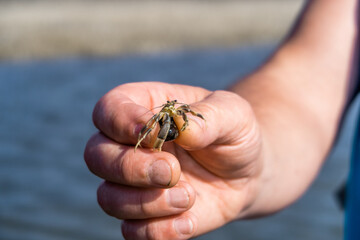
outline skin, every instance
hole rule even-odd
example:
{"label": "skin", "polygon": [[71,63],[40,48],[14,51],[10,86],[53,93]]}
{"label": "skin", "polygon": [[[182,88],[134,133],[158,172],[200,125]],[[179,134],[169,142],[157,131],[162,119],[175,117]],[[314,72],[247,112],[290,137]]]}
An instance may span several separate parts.
{"label": "skin", "polygon": [[[98,190],[98,202],[106,213],[123,220],[122,231],[125,239],[186,239],[208,232],[234,220],[262,216],[279,211],[293,202],[304,192],[316,175],[332,144],[347,99],[357,26],[355,22],[356,0],[314,0],[309,2],[293,31],[269,60],[255,72],[236,84],[228,91],[209,91],[203,88],[154,82],[132,83],[122,85],[112,90],[99,100],[94,109],[93,120],[99,131],[92,136],[86,147],[84,156],[90,171],[105,180]],[[142,143],[143,148],[134,149],[140,129],[154,114],[148,110],[174,99],[191,105],[192,109],[202,114],[207,122],[189,114],[189,125],[174,142],[164,143],[162,152],[152,151],[150,141],[155,138],[154,131]],[[181,126],[182,117],[176,119],[176,123]]]}

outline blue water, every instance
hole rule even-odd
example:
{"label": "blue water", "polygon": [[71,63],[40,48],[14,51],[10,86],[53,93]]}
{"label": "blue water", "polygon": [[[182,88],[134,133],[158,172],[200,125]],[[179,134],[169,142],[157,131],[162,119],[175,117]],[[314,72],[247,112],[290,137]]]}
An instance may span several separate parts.
{"label": "blue water", "polygon": [[[0,62],[0,239],[27,239],[32,240],[55,239],[121,239],[120,221],[110,217],[101,211],[96,202],[96,189],[101,180],[91,174],[84,163],[82,155],[87,140],[95,130],[91,121],[92,108],[98,99],[109,90],[122,83],[138,81],[157,81],[195,85],[212,90],[225,88],[235,80],[256,68],[272,52],[273,46],[256,46],[258,47],[192,51],[108,58],[71,58],[59,60],[43,61]],[[293,206],[279,214],[265,219],[245,222],[236,222],[197,239],[340,239],[342,232],[342,214],[333,197],[333,192],[345,178],[347,167],[349,137],[352,130],[348,127],[338,150],[333,153],[314,185],[306,195]],[[348,125],[351,126],[351,116]]]}

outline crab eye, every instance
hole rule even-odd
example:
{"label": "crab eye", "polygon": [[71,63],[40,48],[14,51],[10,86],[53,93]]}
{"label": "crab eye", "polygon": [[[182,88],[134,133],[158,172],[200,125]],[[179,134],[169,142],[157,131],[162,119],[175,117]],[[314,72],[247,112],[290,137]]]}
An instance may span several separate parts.
{"label": "crab eye", "polygon": [[170,101],[167,101],[167,103],[170,103]]}
{"label": "crab eye", "polygon": [[177,100],[174,100],[174,102],[177,102]]}

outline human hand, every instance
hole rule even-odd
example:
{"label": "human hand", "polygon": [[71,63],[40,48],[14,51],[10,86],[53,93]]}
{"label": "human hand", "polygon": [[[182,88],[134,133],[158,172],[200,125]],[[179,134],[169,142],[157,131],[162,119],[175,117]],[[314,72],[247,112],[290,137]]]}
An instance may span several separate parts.
{"label": "human hand", "polygon": [[[196,236],[217,228],[240,217],[252,203],[256,197],[258,180],[262,170],[262,143],[259,128],[251,108],[248,103],[236,94],[225,91],[211,92],[201,88],[182,85],[175,85],[156,82],[142,82],[122,85],[112,90],[99,100],[94,110],[93,116],[94,124],[100,131],[91,137],[86,147],[84,156],[90,170],[106,181],[98,188],[98,202],[105,212],[114,217],[125,220],[122,226],[123,235],[127,239],[185,239]],[[134,153],[134,147],[137,142],[138,134],[144,124],[155,114],[148,110],[174,99],[184,103],[191,104],[191,108],[205,117],[206,121],[189,114],[189,125],[174,142],[165,142],[162,152],[152,151],[149,139],[153,139],[156,131],[152,131],[142,143],[144,148],[138,148]]]}

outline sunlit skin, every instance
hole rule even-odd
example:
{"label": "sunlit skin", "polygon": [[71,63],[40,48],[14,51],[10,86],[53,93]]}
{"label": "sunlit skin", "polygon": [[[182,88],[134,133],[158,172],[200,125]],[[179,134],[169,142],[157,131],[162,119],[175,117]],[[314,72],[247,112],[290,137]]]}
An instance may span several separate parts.
{"label": "sunlit skin", "polygon": [[[105,180],[98,190],[98,202],[107,214],[123,220],[122,231],[125,239],[187,239],[215,229],[231,221],[267,215],[283,209],[301,196],[316,176],[332,145],[347,98],[357,29],[355,21],[356,0],[311,0],[308,4],[293,31],[267,62],[243,80],[235,83],[228,91],[210,91],[197,87],[152,82],[130,83],[115,88],[100,99],[93,112],[93,121],[99,132],[92,136],[85,149],[85,161],[92,172]],[[152,139],[156,139],[156,131],[152,131],[141,143],[142,147],[134,151],[141,130],[154,113],[147,111],[173,99],[190,104],[193,109],[202,114],[206,121],[188,113],[189,124],[174,142],[165,142],[161,152],[152,150],[153,144]],[[183,118],[174,118],[178,126],[183,126]]]}
{"label": "sunlit skin", "polygon": [[[145,219],[124,222],[124,236],[130,236],[136,232],[141,225],[147,226],[149,233],[157,236],[164,229],[182,216],[187,216],[192,222],[192,227],[187,234],[182,234],[184,238],[203,233],[220,226],[236,217],[245,206],[250,202],[253,180],[261,170],[262,163],[259,157],[261,151],[260,134],[256,121],[249,105],[236,94],[224,91],[211,92],[201,88],[187,86],[158,83],[136,83],[123,85],[114,89],[102,98],[97,105],[94,112],[94,124],[103,132],[95,134],[88,143],[86,157],[90,169],[99,176],[107,180],[99,189],[99,202],[106,212],[113,216],[123,219]],[[191,107],[202,113],[207,120],[205,121],[189,114],[189,125],[174,142],[164,142],[162,153],[151,151],[152,146],[146,139],[142,142],[143,148],[138,148],[134,154],[134,146],[137,142],[140,129],[153,114],[147,111],[175,97],[183,102],[192,103]],[[169,192],[174,185],[176,189],[182,189],[185,199],[181,202],[177,200],[174,208],[169,203]],[[160,234],[165,238],[176,239],[178,235],[172,226],[167,231]],[[146,191],[130,187],[148,187]],[[153,163],[156,168],[150,170]],[[139,207],[139,198],[143,201]],[[153,137],[150,132],[149,140]]]}

